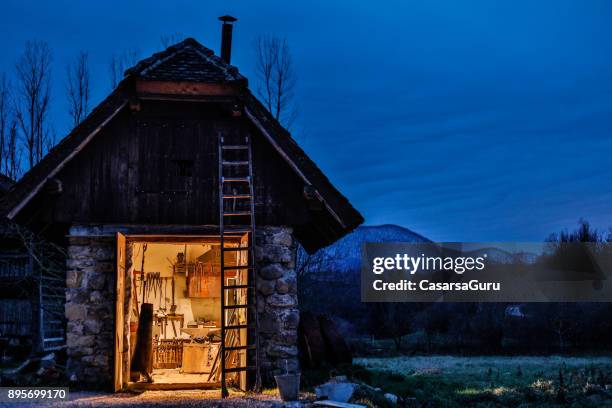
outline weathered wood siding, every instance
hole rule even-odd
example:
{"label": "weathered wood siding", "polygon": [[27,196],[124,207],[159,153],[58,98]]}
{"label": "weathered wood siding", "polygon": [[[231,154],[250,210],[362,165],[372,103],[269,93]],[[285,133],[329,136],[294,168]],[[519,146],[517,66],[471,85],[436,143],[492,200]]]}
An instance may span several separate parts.
{"label": "weathered wood siding", "polygon": [[10,251],[0,252],[0,281],[5,282],[8,280],[17,280],[32,277],[32,265],[29,257],[26,253],[22,253]]}
{"label": "weathered wood siding", "polygon": [[0,299],[0,334],[5,337],[27,336],[31,336],[34,331],[34,328],[32,316],[33,311],[32,306],[32,302],[28,299]]}
{"label": "weathered wood siding", "polygon": [[124,111],[105,129],[72,161],[58,175],[64,191],[56,197],[42,196],[38,203],[41,215],[50,221],[64,223],[124,223],[214,225],[218,224],[218,136],[222,135],[234,143],[239,143],[246,136],[253,137],[254,170],[257,223],[263,225],[287,225],[298,226],[307,222],[310,216],[309,203],[303,197],[303,183],[288,165],[244,117],[234,117],[220,106],[208,103],[142,102],[140,112]]}

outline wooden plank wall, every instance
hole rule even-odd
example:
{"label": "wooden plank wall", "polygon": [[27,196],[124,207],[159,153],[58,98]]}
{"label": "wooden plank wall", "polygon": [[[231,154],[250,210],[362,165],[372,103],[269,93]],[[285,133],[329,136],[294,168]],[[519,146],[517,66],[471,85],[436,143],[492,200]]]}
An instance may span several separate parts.
{"label": "wooden plank wall", "polygon": [[50,222],[69,223],[121,223],[218,225],[217,154],[218,135],[222,134],[232,143],[240,143],[245,136],[253,137],[254,167],[257,223],[261,225],[298,225],[309,220],[308,202],[303,199],[303,182],[244,117],[233,117],[219,106],[205,103],[143,102],[140,112],[125,111],[90,143],[58,176],[63,186],[63,192],[52,199],[41,197],[44,202],[42,213]]}
{"label": "wooden plank wall", "polygon": [[32,304],[30,300],[26,299],[0,299],[0,334],[4,337],[27,336],[31,336],[33,332],[32,311]]}
{"label": "wooden plank wall", "polygon": [[0,280],[5,279],[20,279],[32,276],[32,270],[30,260],[28,255],[24,253],[0,253]]}

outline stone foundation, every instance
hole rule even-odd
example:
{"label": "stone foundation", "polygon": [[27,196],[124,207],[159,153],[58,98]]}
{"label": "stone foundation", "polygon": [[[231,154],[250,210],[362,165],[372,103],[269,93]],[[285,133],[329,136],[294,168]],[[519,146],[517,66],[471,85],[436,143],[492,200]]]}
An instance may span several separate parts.
{"label": "stone foundation", "polygon": [[[67,373],[72,382],[83,388],[111,388],[113,375],[114,335],[114,301],[116,262],[115,258],[116,242],[114,236],[89,237],[71,236],[69,240],[67,268],[66,316],[67,320]],[[271,382],[273,374],[284,372],[286,366],[291,372],[298,369],[297,329],[299,318],[295,264],[296,248],[291,229],[283,227],[258,227],[255,250],[258,268],[257,274],[258,310],[260,333],[260,360],[264,382]],[[126,292],[130,290],[127,283]]]}

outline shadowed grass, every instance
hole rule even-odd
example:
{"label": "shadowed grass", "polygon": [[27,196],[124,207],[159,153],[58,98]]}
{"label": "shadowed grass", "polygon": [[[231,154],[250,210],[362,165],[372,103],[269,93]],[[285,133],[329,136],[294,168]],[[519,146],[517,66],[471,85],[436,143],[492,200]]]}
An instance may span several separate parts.
{"label": "shadowed grass", "polygon": [[403,398],[416,398],[415,406],[447,407],[472,406],[480,407],[529,405],[534,406],[576,406],[593,407],[612,406],[612,357],[488,357],[420,356],[418,357],[368,358],[355,359],[355,365],[352,369],[353,376],[375,387],[380,387]]}

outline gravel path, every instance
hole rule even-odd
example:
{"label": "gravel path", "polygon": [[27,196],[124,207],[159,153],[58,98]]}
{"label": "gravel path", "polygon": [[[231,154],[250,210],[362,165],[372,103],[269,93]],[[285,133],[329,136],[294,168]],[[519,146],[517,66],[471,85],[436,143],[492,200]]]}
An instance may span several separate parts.
{"label": "gravel path", "polygon": [[71,392],[69,396],[70,401],[46,402],[0,403],[0,407],[7,408],[26,407],[30,408],[53,407],[61,408],[66,407],[90,407],[94,408],[107,407],[128,407],[135,406],[144,408],[149,407],[196,407],[200,408],[211,407],[242,407],[257,408],[282,407],[283,405],[276,396],[264,394],[245,396],[241,394],[232,395],[224,400],[219,400],[219,391],[186,390],[182,391],[149,391],[139,394],[127,393]]}

